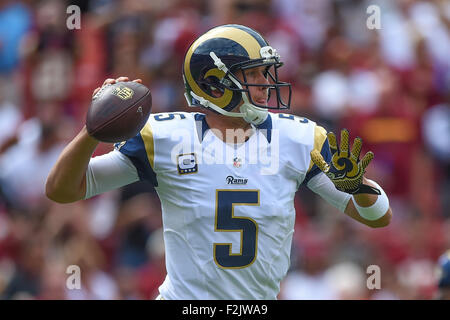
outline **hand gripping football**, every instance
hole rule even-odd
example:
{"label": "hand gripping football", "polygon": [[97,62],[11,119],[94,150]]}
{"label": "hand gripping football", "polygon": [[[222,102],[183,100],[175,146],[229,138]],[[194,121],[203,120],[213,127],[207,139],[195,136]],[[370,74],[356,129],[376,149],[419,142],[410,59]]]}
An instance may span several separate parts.
{"label": "hand gripping football", "polygon": [[136,82],[119,82],[103,86],[93,97],[92,102],[87,114],[86,121],[86,127],[89,135],[100,141],[111,143],[119,142],[127,140],[138,134],[147,121],[150,114],[152,103],[152,99],[150,91],[146,86]]}

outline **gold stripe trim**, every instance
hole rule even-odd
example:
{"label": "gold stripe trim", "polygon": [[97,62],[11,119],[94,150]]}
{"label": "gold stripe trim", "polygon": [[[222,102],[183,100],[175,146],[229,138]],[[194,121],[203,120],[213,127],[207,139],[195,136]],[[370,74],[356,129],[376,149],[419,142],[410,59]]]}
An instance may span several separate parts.
{"label": "gold stripe trim", "polygon": [[154,142],[152,130],[151,126],[149,122],[147,122],[143,128],[140,132],[140,133],[142,137],[147,155],[148,160],[153,170],[154,170]]}
{"label": "gold stripe trim", "polygon": [[[325,142],[327,138],[327,133],[325,129],[323,127],[319,126],[316,125],[314,131],[314,150],[316,150],[320,153]],[[311,160],[310,159],[310,164],[308,169],[307,172],[309,172],[312,168],[314,164],[315,163]]]}

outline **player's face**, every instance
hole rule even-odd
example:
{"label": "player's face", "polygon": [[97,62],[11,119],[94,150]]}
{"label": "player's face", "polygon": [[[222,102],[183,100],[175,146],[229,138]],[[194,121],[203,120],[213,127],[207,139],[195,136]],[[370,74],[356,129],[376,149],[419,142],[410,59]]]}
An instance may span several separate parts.
{"label": "player's face", "polygon": [[[244,70],[245,76],[245,80],[241,72],[237,72],[237,77],[242,81],[253,84],[260,84],[265,85],[269,84],[267,77],[266,70],[266,66],[257,67]],[[248,88],[251,96],[254,102],[258,104],[267,106],[268,95],[268,91],[267,87],[249,86]]]}

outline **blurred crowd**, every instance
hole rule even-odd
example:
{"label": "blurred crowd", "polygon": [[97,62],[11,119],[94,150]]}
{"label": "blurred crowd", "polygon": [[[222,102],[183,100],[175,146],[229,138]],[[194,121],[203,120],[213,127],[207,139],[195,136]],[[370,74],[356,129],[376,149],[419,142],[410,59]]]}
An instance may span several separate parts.
{"label": "blurred crowd", "polygon": [[[279,299],[434,299],[438,293],[436,270],[439,256],[450,247],[450,2],[445,0],[360,0],[152,0],[18,1],[0,0],[0,299],[154,299],[165,275],[160,203],[153,188],[142,181],[88,200],[65,205],[53,203],[45,197],[44,184],[49,171],[67,142],[82,128],[93,90],[107,78],[127,76],[131,79],[140,78],[151,90],[153,98],[152,112],[179,111],[202,111],[188,108],[184,99],[181,66],[185,51],[194,39],[213,26],[228,23],[242,24],[257,29],[280,54],[285,63],[279,78],[293,84],[293,95],[290,112],[310,118],[331,131],[338,132],[344,127],[349,129],[351,137],[361,136],[363,140],[363,153],[371,149],[375,155],[366,175],[379,182],[388,194],[394,215],[390,226],[380,229],[371,229],[354,221],[330,206],[304,186],[297,193],[295,203],[297,214],[290,271],[281,288]],[[368,268],[372,265],[379,266],[381,273],[380,289],[367,289]],[[66,282],[71,264],[81,269],[81,289],[69,289]],[[373,13],[366,11],[371,4],[380,7],[380,29],[368,29],[367,20]],[[67,21],[76,11],[67,10],[69,5],[77,5],[81,12],[80,29],[71,29]],[[113,150],[111,145],[101,144],[94,155],[99,155]]]}

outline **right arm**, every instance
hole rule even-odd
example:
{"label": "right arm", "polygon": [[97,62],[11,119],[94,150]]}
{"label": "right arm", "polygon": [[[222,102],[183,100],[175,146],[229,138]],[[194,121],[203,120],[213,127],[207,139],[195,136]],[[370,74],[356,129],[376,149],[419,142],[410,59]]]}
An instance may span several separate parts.
{"label": "right arm", "polygon": [[[87,189],[87,180],[86,175],[92,155],[99,143],[99,141],[89,135],[85,125],[77,136],[65,147],[55,164],[51,170],[47,179],[45,188],[47,197],[52,200],[59,203],[68,203],[77,201],[85,198]],[[113,84],[117,82],[129,81],[128,77],[120,77],[116,79],[106,79],[102,85]],[[99,190],[102,191],[102,183],[105,182],[106,188],[112,185],[109,181],[102,181],[103,175],[101,171],[98,175],[100,178],[98,182],[100,185]],[[130,183],[134,180],[134,176],[132,179],[126,178],[125,181]],[[99,88],[94,89],[93,96],[101,89]],[[141,79],[136,79],[135,82],[142,83]],[[109,171],[108,174],[114,174]]]}
{"label": "right arm", "polygon": [[86,172],[92,155],[98,145],[99,141],[88,135],[86,127],[83,127],[79,134],[65,147],[49,174],[46,183],[46,194],[48,198],[56,202],[63,203],[69,203],[84,199],[86,192]]}

